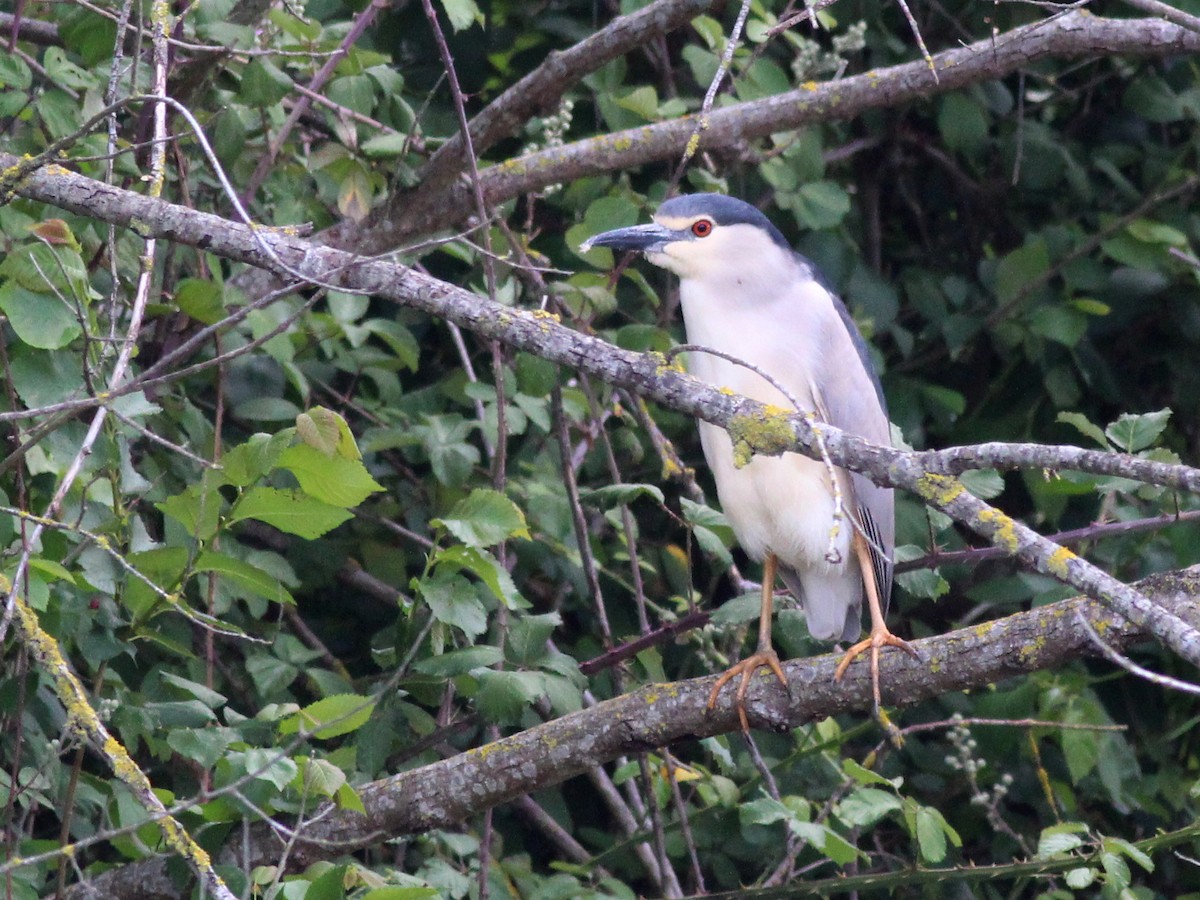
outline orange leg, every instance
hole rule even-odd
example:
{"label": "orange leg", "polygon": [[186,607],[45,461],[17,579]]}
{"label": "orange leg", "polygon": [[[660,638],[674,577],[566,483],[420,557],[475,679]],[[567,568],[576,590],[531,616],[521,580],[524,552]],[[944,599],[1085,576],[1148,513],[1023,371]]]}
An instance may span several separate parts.
{"label": "orange leg", "polygon": [[868,546],[862,536],[856,533],[854,537],[853,550],[859,564],[867,596],[872,623],[870,635],[847,650],[835,671],[835,681],[840,681],[853,660],[868,649],[871,655],[870,660],[874,706],[877,712],[880,708],[879,659],[880,650],[885,646],[893,646],[904,650],[919,660],[921,656],[912,645],[892,634],[885,623]]}
{"label": "orange leg", "polygon": [[745,710],[745,697],[754,671],[762,667],[770,668],[784,687],[789,687],[779,659],[772,646],[771,637],[773,598],[773,589],[776,575],[777,559],[773,553],[767,552],[764,562],[758,644],[756,651],[750,656],[733,665],[720,676],[710,693],[707,705],[709,711],[715,707],[721,687],[740,674],[741,680],[735,699],[739,720],[743,731],[749,732],[749,725]]}

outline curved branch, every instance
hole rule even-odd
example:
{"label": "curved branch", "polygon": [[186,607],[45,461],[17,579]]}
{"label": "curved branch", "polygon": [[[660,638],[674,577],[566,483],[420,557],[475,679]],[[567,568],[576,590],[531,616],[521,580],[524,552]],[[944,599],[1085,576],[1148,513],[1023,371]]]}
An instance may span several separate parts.
{"label": "curved branch", "polygon": [[[632,14],[620,17],[566,50],[551,52],[542,64],[515,83],[470,120],[469,131],[470,145],[479,156],[505,138],[513,136],[532,116],[555,107],[571,87],[586,75],[656,37],[680,27],[713,6],[716,0],[658,0]],[[374,252],[394,248],[403,237],[412,234],[407,225],[414,209],[436,209],[456,181],[468,168],[467,146],[461,131],[441,146],[419,173],[417,187],[394,194],[361,224],[346,220],[326,232],[321,239],[332,246],[360,246],[366,234],[377,234]]]}
{"label": "curved branch", "polygon": [[[367,814],[337,809],[308,822],[290,860],[299,868],[404,834],[451,827],[488,808],[560,782],[626,754],[739,729],[738,715],[728,696],[710,714],[705,707],[715,676],[667,684],[655,684],[441,761],[373,782],[358,790]],[[1104,634],[1107,643],[1119,651],[1148,636],[1146,631],[1115,617],[1094,601],[1076,598],[914,643],[924,658],[918,661],[897,652],[881,656],[881,682],[886,703],[907,705],[950,692],[980,688],[1003,679],[1055,667],[1095,653],[1095,647],[1076,615]],[[772,678],[755,679],[745,706],[754,725],[781,731],[832,715],[870,708],[872,688],[866,665],[852,666],[842,684],[832,681],[838,655],[829,654],[785,664],[791,690],[787,692]],[[1200,626],[1200,566],[1146,579],[1137,586],[1164,607]],[[164,884],[165,861],[156,859],[128,865],[75,888],[68,896],[83,897],[88,890],[116,896],[115,883]],[[267,827],[258,824],[246,840],[249,866],[275,862],[279,846]],[[176,894],[138,893],[139,898],[172,897]]]}
{"label": "curved branch", "polygon": [[[705,384],[667,363],[662,355],[634,353],[564,327],[553,314],[507,308],[419,272],[377,259],[368,259],[277,232],[259,230],[95,182],[54,165],[41,168],[14,188],[19,194],[115,224],[136,226],[141,234],[162,236],[287,277],[299,275],[327,285],[373,294],[451,322],[480,335],[576,369],[727,429],[739,455],[800,452],[819,460],[821,443],[832,461],[883,485],[907,489],[1036,569],[1103,601],[1121,616],[1148,627],[1182,657],[1200,666],[1200,632],[1126,585],[970,494],[959,480],[922,465],[922,455],[877,446],[825,424],[812,423],[803,415],[790,415]],[[1146,476],[1147,481],[1194,489],[1200,485],[1200,470],[1115,455],[1101,457],[1107,474],[1124,474],[1123,465]],[[1051,467],[1088,469],[1094,452],[1069,448],[1069,462],[1047,462]],[[17,164],[17,158],[0,154],[0,168]],[[135,379],[120,389],[125,393],[142,387]]]}
{"label": "curved branch", "polygon": [[[1010,74],[1045,58],[1124,55],[1159,56],[1200,52],[1200,34],[1159,19],[1111,19],[1076,10],[933,56],[938,82],[930,80],[927,62],[919,60],[826,83],[811,82],[794,91],[712,110],[700,135],[699,150],[719,149],[813,123],[852,119],[870,108],[893,107]],[[552,184],[675,158],[682,153],[696,129],[696,116],[688,116],[570,143],[486,168],[481,174],[486,201],[491,206]],[[439,190],[408,198],[403,205],[388,203],[357,230],[346,226],[329,233],[321,240],[373,254],[393,249],[408,239],[462,222],[472,208],[468,186],[456,181]]]}

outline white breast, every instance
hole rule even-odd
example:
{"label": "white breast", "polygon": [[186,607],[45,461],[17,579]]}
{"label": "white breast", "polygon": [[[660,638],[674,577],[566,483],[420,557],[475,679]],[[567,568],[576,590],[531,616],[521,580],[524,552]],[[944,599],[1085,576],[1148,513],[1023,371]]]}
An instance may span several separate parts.
{"label": "white breast", "polygon": [[[734,466],[731,440],[725,430],[701,422],[700,433],[705,456],[715,478],[721,505],[744,551],[759,560],[770,550],[789,568],[826,575],[841,575],[850,556],[851,523],[842,520],[836,544],[843,564],[832,567],[825,561],[835,517],[828,471],[823,463],[790,452],[779,457],[756,457],[740,470]],[[722,291],[709,280],[702,283],[686,278],[681,281],[681,300],[689,342],[711,347],[752,364],[778,381],[805,412],[814,409],[810,375],[823,364],[817,347],[831,345],[821,334],[788,329],[783,311],[797,304],[811,305],[804,321],[840,326],[838,315],[825,291],[812,281],[793,279],[794,290],[778,296],[778,284],[729,284]],[[790,410],[793,403],[755,372],[708,354],[689,353],[688,369],[702,381]],[[849,480],[841,477],[843,498],[850,510]]]}

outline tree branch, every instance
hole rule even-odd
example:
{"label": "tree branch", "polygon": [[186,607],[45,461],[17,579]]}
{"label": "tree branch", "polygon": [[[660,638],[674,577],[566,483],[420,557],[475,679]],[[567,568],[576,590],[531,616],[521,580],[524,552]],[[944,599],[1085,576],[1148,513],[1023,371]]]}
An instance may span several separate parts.
{"label": "tree branch", "polygon": [[[1200,52],[1200,34],[1159,19],[1110,19],[1077,10],[933,55],[937,83],[929,77],[929,66],[923,59],[826,83],[811,82],[794,91],[712,110],[700,135],[699,150],[720,149],[814,123],[853,119],[869,109],[894,107],[1007,75],[1046,58],[1125,54],[1159,56]],[[547,185],[675,158],[682,153],[696,129],[696,116],[688,116],[570,143],[486,168],[481,174],[486,201],[493,206]],[[444,187],[386,205],[359,228],[338,226],[320,239],[335,246],[354,247],[365,253],[378,253],[397,248],[406,240],[463,222],[472,209],[469,184],[448,180]]]}
{"label": "tree branch", "polygon": [[[367,814],[335,810],[308,823],[290,861],[299,868],[397,836],[455,826],[482,810],[563,781],[624,754],[738,730],[738,714],[728,696],[710,714],[705,707],[715,676],[650,686],[438,762],[373,782],[358,790]],[[1121,650],[1149,636],[1147,631],[1118,618],[1093,601],[1076,598],[914,643],[924,658],[918,661],[896,652],[881,657],[881,680],[885,703],[907,705],[952,692],[980,688],[1006,678],[1057,667],[1097,652],[1093,642],[1076,618],[1078,613],[1115,649]],[[832,680],[839,656],[830,654],[785,664],[791,690],[786,692],[772,677],[756,678],[746,702],[752,724],[782,732],[828,716],[871,707],[871,682],[865,665],[852,666],[842,684]],[[1200,626],[1200,566],[1146,578],[1137,587],[1164,607]],[[176,892],[151,893],[151,885],[167,885],[164,859],[151,859],[107,873],[67,893],[71,897],[119,895],[118,884],[138,884],[140,898],[175,897]],[[246,839],[248,865],[270,864],[277,856],[278,844],[267,826],[259,824]]]}
{"label": "tree branch", "polygon": [[[121,226],[135,223],[141,234],[165,237],[289,277],[301,276],[325,285],[373,294],[446,320],[483,336],[584,372],[726,429],[739,456],[800,452],[819,460],[821,443],[833,462],[887,486],[904,488],[1037,569],[1103,601],[1121,616],[1147,626],[1180,656],[1200,666],[1200,633],[1129,587],[970,494],[958,479],[940,472],[938,452],[915,454],[870,444],[860,438],[706,385],[669,364],[662,355],[633,353],[562,326],[555,315],[507,308],[414,270],[376,259],[367,259],[281,233],[259,230],[98,183],[53,165],[43,167],[14,188],[21,195]],[[1036,466],[1117,474],[1188,490],[1200,490],[1200,469],[1066,447],[1061,456],[1039,455]],[[989,445],[989,466],[1005,465],[997,445]],[[18,164],[18,158],[0,154],[0,168]],[[965,455],[952,450],[947,467]],[[120,391],[138,390],[136,378]]]}

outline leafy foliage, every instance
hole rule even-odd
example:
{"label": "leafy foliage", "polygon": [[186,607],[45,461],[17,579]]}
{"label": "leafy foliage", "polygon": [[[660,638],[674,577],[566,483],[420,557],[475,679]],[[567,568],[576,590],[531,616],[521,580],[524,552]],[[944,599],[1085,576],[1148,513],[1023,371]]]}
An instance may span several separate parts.
{"label": "leafy foliage", "polygon": [[[739,580],[753,571],[717,508],[690,419],[378,299],[314,287],[257,305],[245,268],[195,248],[160,246],[133,369],[134,389],[108,382],[131,324],[143,249],[139,232],[16,197],[0,207],[3,406],[9,455],[0,469],[0,546],[4,579],[56,639],[109,727],[149,776],[185,827],[213,850],[264,817],[304,826],[322,801],[358,811],[365,784],[647,684],[716,672],[742,652],[757,606]],[[643,220],[670,188],[731,191],[760,205],[842,293],[872,345],[895,424],[914,447],[993,441],[1075,442],[1158,460],[1196,459],[1200,443],[1200,220],[1195,211],[1199,82],[1193,58],[1046,61],[922,101],[701,154],[676,172],[677,153],[635,172],[610,172],[599,149],[584,176],[498,200],[490,227],[399,248],[408,263],[514,307],[542,309],[625,348],[660,353],[682,338],[671,280],[640,263],[616,268],[609,250],[578,250],[587,235]],[[953,882],[965,893],[991,865],[983,892],[1173,897],[1200,890],[1195,866],[1156,834],[1196,842],[1195,706],[1159,687],[1085,661],[902,710],[907,745],[890,752],[875,725],[847,715],[777,734],[709,737],[539,791],[524,805],[293,871],[290,862],[221,871],[235,891],[290,897],[625,897],[719,890],[791,879],[883,872],[905,886]],[[422,4],[282,7],[246,23],[225,4],[199,0],[179,21],[168,90],[195,114],[218,162],[257,222],[324,229],[366,222],[422,184],[431,158],[459,133],[458,114]],[[9,896],[27,898],[160,852],[158,830],[83,740],[5,616],[0,738]],[[0,55],[0,150],[34,156],[67,137],[62,165],[130,187],[149,176],[146,102],[114,112],[115,148],[89,119],[105,105],[118,27],[96,8],[59,4],[24,12],[53,33],[17,32],[18,53]],[[596,68],[480,154],[479,167],[516,167],[519,155],[694,114],[718,68],[737,12],[731,4]],[[823,28],[779,27],[785,4],[754,1],[717,108],[777,95],[811,79],[886,69],[919,56],[904,16],[892,5],[843,1],[817,14]],[[592,6],[446,0],[437,6],[470,116],[597,27]],[[1048,532],[1195,510],[1195,500],[1129,480],[1051,471],[968,475],[967,488]],[[1062,586],[1005,562],[936,564],[900,574],[892,628],[919,637],[1062,598]],[[1080,552],[1125,580],[1200,561],[1194,525],[1095,539]],[[189,123],[174,111],[165,198],[232,218],[232,203]],[[951,1],[917,22],[932,49],[1009,30],[1043,11]],[[898,496],[898,564],[968,545],[949,518]],[[690,612],[718,609],[712,621],[585,676],[580,664]],[[781,612],[775,638],[788,657],[820,652],[795,610]],[[114,79],[121,98],[145,89],[148,58],[124,57],[139,73]],[[1148,646],[1138,660],[1171,672],[1178,663]],[[319,104],[297,106],[324,65]],[[437,227],[455,230],[470,213],[455,209]],[[95,406],[111,411],[88,445]]]}

